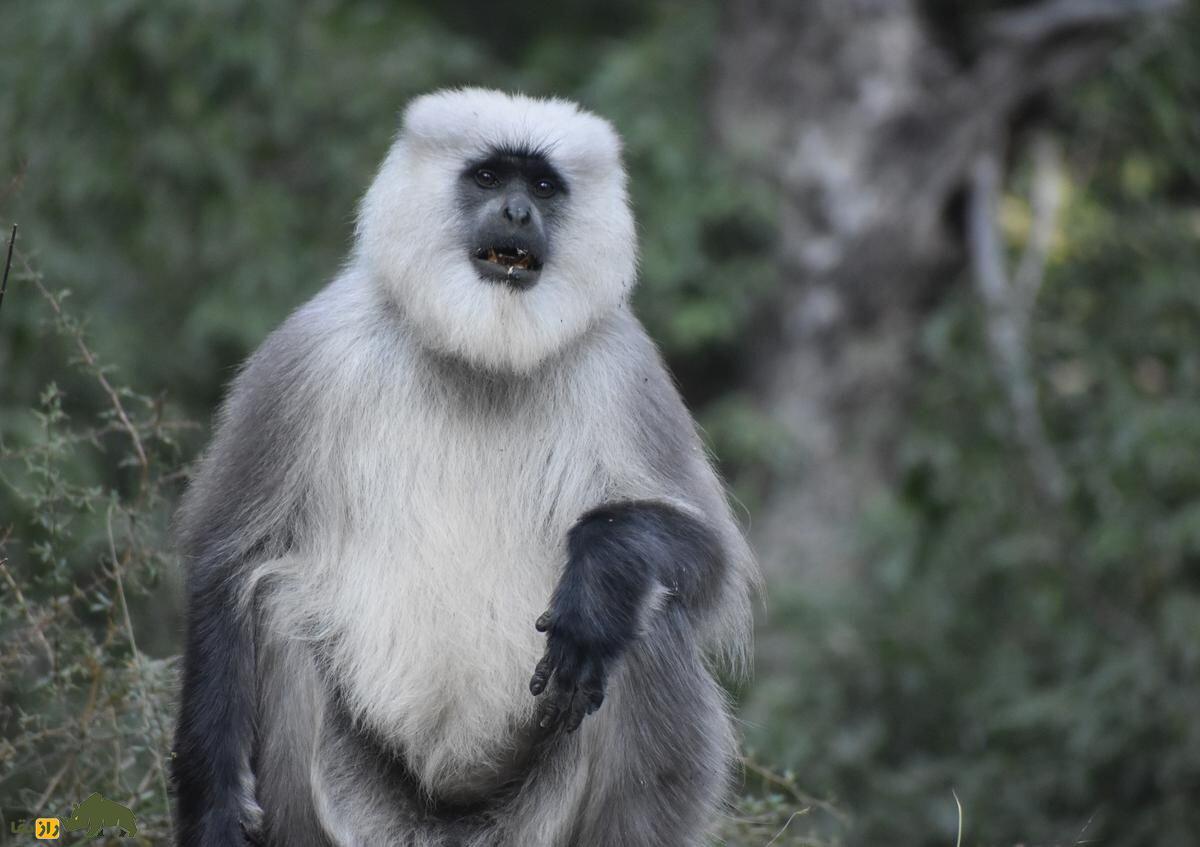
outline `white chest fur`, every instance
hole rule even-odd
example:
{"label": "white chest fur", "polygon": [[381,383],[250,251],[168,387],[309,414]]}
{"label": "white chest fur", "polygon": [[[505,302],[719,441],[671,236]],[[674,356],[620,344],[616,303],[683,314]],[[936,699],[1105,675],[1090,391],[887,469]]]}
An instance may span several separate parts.
{"label": "white chest fur", "polygon": [[318,491],[314,512],[324,524],[298,575],[290,601],[324,645],[327,658],[356,716],[405,755],[416,776],[433,792],[486,773],[506,758],[518,727],[531,721],[536,704],[527,683],[545,643],[532,624],[545,609],[564,560],[566,532],[581,513],[613,494],[612,476],[602,453],[612,449],[615,427],[606,426],[602,443],[598,417],[573,407],[567,393],[538,391],[538,403],[499,394],[490,401],[461,397],[399,380],[389,382],[361,377],[345,390],[358,393],[329,413],[326,438],[312,458],[314,478],[334,481]]}

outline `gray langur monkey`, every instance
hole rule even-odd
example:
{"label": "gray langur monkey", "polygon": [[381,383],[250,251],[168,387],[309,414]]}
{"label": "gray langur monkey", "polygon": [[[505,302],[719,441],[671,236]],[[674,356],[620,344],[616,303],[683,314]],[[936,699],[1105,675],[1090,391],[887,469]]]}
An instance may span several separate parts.
{"label": "gray langur monkey", "polygon": [[715,669],[745,664],[756,568],[677,390],[628,302],[636,271],[636,241],[617,135],[607,122],[569,103],[467,88],[426,95],[409,104],[394,144],[361,204],[352,256],[340,275],[273,333],[235,377],[214,436],[185,498],[178,525],[187,574],[187,635],[174,771],[179,842],[183,847],[378,845],[414,847],[674,847],[701,844],[723,800],[735,760],[735,737]]}

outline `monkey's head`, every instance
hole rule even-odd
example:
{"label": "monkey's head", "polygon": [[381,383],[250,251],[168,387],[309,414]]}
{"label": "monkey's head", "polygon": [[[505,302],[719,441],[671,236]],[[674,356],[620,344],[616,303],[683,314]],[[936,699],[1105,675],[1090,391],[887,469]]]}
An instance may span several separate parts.
{"label": "monkey's head", "polygon": [[567,101],[538,99],[479,89],[436,92],[416,99],[406,109],[399,134],[359,209],[356,256],[359,265],[396,300],[406,321],[428,347],[492,370],[528,372],[587,331],[599,318],[625,303],[636,276],[637,246],[618,137],[609,123]]}

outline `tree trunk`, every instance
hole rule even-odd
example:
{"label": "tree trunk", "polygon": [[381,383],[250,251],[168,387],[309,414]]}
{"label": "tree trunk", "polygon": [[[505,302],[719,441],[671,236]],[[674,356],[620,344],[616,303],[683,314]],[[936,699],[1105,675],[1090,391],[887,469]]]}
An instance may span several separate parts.
{"label": "tree trunk", "polygon": [[896,440],[904,425],[905,403],[913,378],[915,332],[941,289],[960,280],[967,256],[964,221],[973,165],[982,154],[1004,161],[1016,127],[1038,111],[1035,107],[1100,62],[1129,17],[1173,6],[1171,0],[1049,0],[1022,4],[899,0],[744,0],[727,4],[711,105],[717,139],[737,159],[778,186],[781,196],[779,266],[785,282],[772,333],[757,351],[757,395],[766,412],[785,427],[803,459],[796,479],[781,480],[756,524],[756,543],[768,575],[852,576],[858,568],[852,534],[866,505],[893,482]]}

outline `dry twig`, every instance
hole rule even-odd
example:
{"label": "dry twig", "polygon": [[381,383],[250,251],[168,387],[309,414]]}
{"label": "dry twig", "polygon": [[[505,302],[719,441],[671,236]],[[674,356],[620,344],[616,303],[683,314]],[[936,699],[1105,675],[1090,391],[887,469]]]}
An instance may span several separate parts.
{"label": "dry twig", "polygon": [[8,243],[6,259],[2,279],[0,279],[0,307],[1,309],[7,288],[7,284],[11,267],[13,252],[18,229],[18,225],[13,223]]}
{"label": "dry twig", "polygon": [[[130,557],[129,549],[123,558],[118,558],[112,526],[113,507],[110,503],[106,516],[106,530],[112,564],[112,571],[123,616],[123,621],[135,668],[139,699],[142,707],[143,724],[147,735],[147,743],[154,759],[165,809],[170,807],[170,802],[166,766],[155,741],[161,735],[156,735],[148,691],[145,678],[143,657],[137,646],[124,586],[123,571]],[[162,726],[157,728],[161,734]]]}
{"label": "dry twig", "polygon": [[87,345],[82,330],[72,321],[68,320],[62,308],[60,299],[47,289],[41,279],[22,254],[21,259],[23,267],[40,292],[50,305],[57,319],[73,340],[78,351],[89,372],[93,374],[106,394],[121,425],[129,437],[137,457],[140,471],[139,504],[147,492],[149,479],[149,460],[137,427],[132,423],[119,394],[107,378],[102,367],[98,363],[95,355]]}

